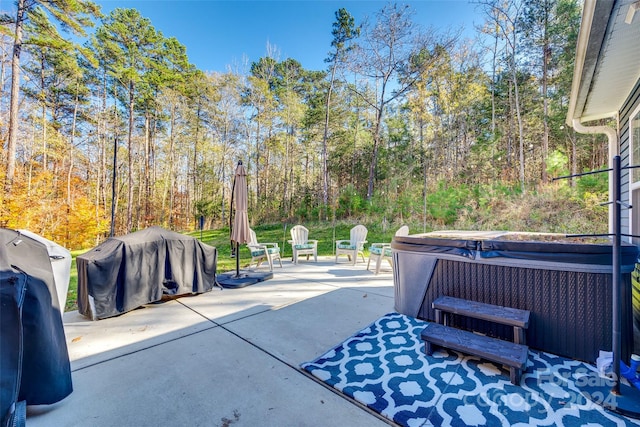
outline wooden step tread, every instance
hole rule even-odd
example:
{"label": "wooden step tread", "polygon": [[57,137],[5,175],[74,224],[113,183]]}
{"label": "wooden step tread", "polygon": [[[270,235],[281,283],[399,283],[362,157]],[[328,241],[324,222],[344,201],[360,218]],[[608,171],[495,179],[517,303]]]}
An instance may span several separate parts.
{"label": "wooden step tread", "polygon": [[526,345],[518,344],[498,339],[435,323],[429,323],[421,333],[421,339],[433,344],[470,354],[508,366],[523,370],[526,366],[528,354],[528,348]]}
{"label": "wooden step tread", "polygon": [[530,311],[467,300],[448,296],[442,296],[435,300],[432,304],[433,309],[474,318],[527,329],[529,324]]}

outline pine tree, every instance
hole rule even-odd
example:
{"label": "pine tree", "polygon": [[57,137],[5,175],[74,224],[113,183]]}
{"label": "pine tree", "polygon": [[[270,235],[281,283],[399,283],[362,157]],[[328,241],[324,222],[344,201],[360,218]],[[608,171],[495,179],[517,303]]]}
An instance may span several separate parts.
{"label": "pine tree", "polygon": [[[10,23],[14,25],[11,67],[11,88],[5,185],[5,194],[10,197],[15,173],[15,157],[19,126],[20,67],[21,54],[24,45],[37,42],[41,47],[66,48],[74,45],[62,37],[51,23],[51,19],[66,31],[78,36],[86,36],[86,28],[93,26],[93,19],[100,16],[100,9],[96,4],[88,0],[72,0],[58,1],[36,0],[17,0],[15,17],[11,17],[5,14],[1,18],[2,23],[6,24]],[[33,22],[32,30],[47,29],[47,33],[27,31],[26,24]],[[6,26],[0,26],[6,31]]]}

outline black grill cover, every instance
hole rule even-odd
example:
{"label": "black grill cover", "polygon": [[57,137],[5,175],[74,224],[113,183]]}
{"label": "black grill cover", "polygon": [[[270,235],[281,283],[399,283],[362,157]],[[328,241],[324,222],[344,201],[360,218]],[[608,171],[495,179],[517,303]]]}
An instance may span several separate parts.
{"label": "black grill cover", "polygon": [[151,227],[123,236],[110,238],[90,251],[77,257],[78,283],[78,305],[80,313],[92,319],[99,319],[114,316],[137,308],[145,304],[161,300],[164,295],[178,295],[208,292],[216,285],[217,248],[204,244],[195,238],[158,227]]}
{"label": "black grill cover", "polygon": [[[28,405],[50,404],[60,401],[72,392],[72,382],[69,358],[56,292],[54,276],[46,246],[40,242],[13,230],[0,228],[0,285],[3,294],[1,310],[2,312],[2,343],[0,347],[2,363],[0,367],[2,385],[14,375],[20,382],[18,400],[25,400]],[[12,307],[12,299],[17,303],[17,294],[10,289],[21,284],[25,287],[21,314],[17,305]],[[15,371],[15,363],[9,363],[6,367],[3,361],[21,357],[21,368]],[[4,298],[12,294],[11,298]]]}

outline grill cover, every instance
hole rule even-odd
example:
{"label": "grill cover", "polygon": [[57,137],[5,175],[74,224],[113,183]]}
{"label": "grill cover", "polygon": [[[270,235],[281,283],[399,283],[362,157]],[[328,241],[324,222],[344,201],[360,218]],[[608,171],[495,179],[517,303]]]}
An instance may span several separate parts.
{"label": "grill cover", "polygon": [[[21,381],[17,401],[25,400],[28,405],[50,404],[60,401],[71,393],[73,389],[68,351],[66,343],[51,260],[45,244],[18,231],[0,227],[0,287],[3,295],[0,310],[2,316],[0,349],[2,362],[0,368],[4,394],[5,382]],[[17,287],[23,287],[24,297],[18,298]],[[20,362],[16,371],[16,360]],[[14,362],[5,363],[8,359]]]}
{"label": "grill cover", "polygon": [[151,227],[123,236],[110,238],[90,251],[77,257],[78,281],[78,307],[80,313],[94,320],[114,316],[162,299],[164,295],[178,295],[208,292],[215,286],[216,280],[217,249],[205,244],[195,238],[158,227]]}

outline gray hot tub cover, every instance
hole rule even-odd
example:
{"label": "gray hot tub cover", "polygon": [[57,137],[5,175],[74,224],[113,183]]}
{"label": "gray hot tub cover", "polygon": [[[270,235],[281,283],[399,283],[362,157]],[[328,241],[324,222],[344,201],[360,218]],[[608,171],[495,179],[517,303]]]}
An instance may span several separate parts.
{"label": "gray hot tub cover", "polygon": [[78,283],[78,305],[80,313],[92,319],[99,319],[114,316],[137,308],[145,304],[161,300],[164,295],[178,295],[208,292],[216,285],[217,248],[205,244],[193,237],[156,227],[151,227],[123,236],[110,238],[90,251],[77,257]]}

